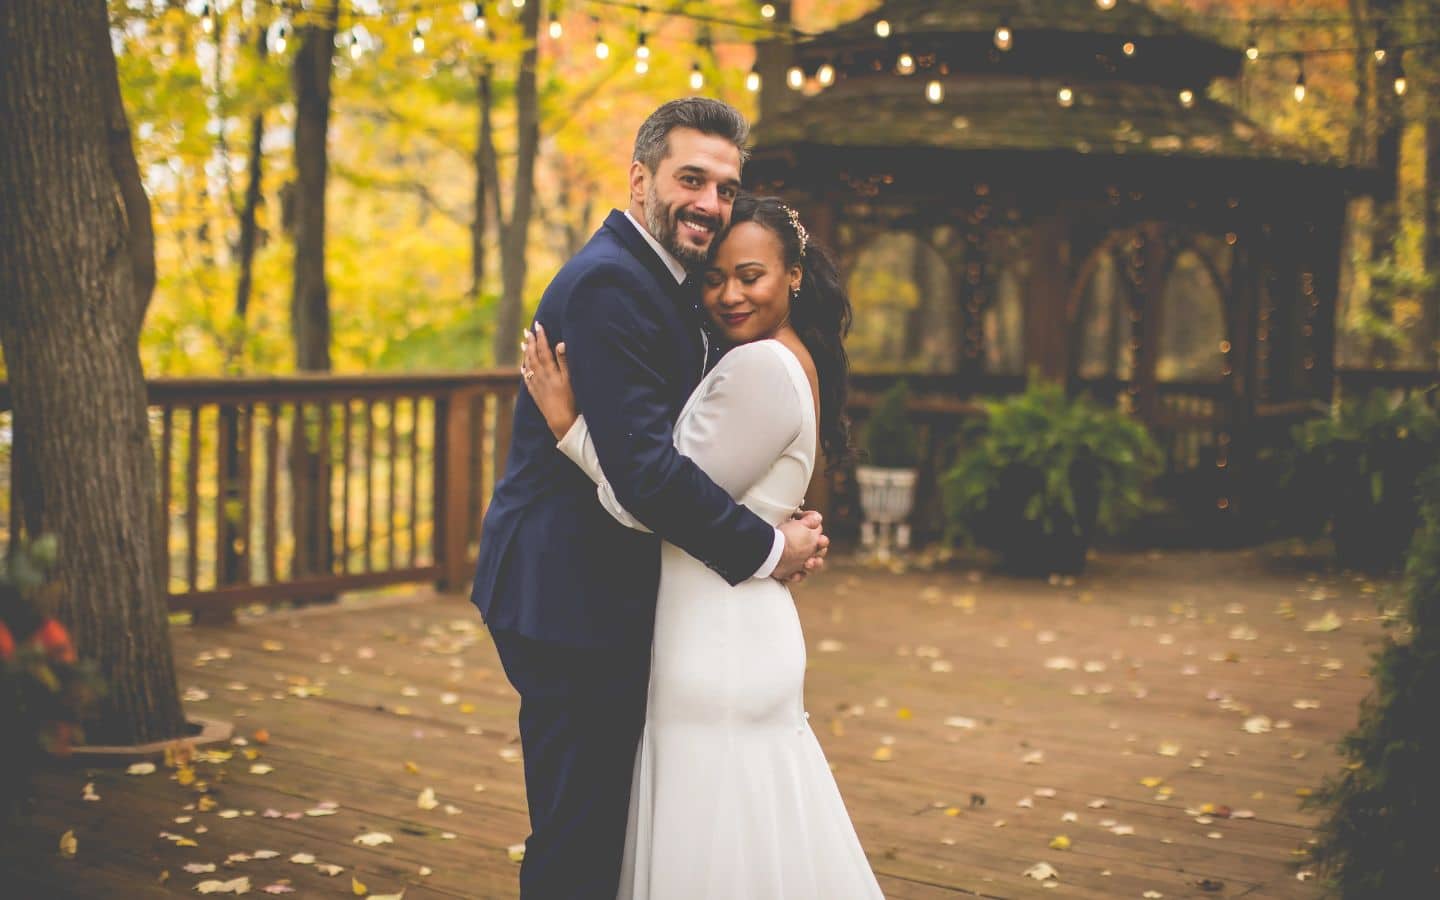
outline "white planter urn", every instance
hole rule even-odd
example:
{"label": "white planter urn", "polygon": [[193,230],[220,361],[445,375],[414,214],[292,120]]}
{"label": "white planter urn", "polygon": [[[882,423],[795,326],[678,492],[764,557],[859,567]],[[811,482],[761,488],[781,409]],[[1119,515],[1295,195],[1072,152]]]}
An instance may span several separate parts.
{"label": "white planter urn", "polygon": [[892,534],[895,547],[904,551],[910,545],[910,528],[907,521],[913,508],[917,471],[912,468],[888,468],[860,465],[856,470],[863,519],[861,530],[862,544],[868,548],[874,548],[881,558],[889,558]]}

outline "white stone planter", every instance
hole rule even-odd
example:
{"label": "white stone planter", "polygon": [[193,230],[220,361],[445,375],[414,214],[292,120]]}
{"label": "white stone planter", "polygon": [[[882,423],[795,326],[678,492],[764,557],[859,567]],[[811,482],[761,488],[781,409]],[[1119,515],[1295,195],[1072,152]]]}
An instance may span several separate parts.
{"label": "white stone planter", "polygon": [[881,558],[889,556],[892,530],[895,546],[902,550],[908,548],[910,541],[910,529],[907,521],[912,511],[917,473],[915,469],[887,468],[857,465],[856,474],[862,512],[862,543],[867,547],[876,547]]}

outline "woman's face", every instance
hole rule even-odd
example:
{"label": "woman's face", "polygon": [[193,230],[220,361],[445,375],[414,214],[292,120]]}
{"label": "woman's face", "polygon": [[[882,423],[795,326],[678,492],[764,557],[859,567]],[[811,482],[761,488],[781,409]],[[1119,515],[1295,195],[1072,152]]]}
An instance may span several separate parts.
{"label": "woman's face", "polygon": [[791,290],[801,284],[800,266],[786,267],[784,263],[784,248],[779,236],[753,220],[737,224],[725,237],[703,277],[702,299],[707,312],[728,342],[734,345],[772,337],[789,317]]}

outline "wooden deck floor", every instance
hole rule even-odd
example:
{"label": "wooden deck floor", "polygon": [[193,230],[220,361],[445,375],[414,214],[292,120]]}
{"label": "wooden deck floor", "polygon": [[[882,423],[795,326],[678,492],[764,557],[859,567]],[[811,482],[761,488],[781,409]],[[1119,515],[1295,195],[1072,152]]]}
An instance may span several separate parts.
{"label": "wooden deck floor", "polygon": [[[806,703],[873,864],[889,897],[1316,897],[1317,885],[1297,879],[1296,853],[1311,838],[1315,817],[1297,810],[1298,795],[1338,765],[1331,745],[1352,723],[1369,686],[1368,655],[1382,631],[1376,611],[1395,586],[1308,572],[1299,563],[1244,552],[1105,555],[1074,585],[1019,582],[957,568],[896,574],[843,562],[797,593],[811,650]],[[174,637],[181,684],[193,713],[230,719],[251,743],[226,762],[194,766],[216,806],[197,810],[198,792],[165,769],[143,777],[96,770],[49,773],[41,777],[42,806],[31,828],[6,851],[5,896],[112,898],[193,895],[200,882],[248,877],[253,894],[280,883],[305,896],[355,896],[352,877],[376,895],[404,891],[408,899],[514,897],[516,869],[505,851],[527,831],[514,722],[516,701],[473,609],[462,598],[409,594],[257,616],[233,627],[177,627]],[[1043,861],[1059,873],[1051,889],[1023,873]],[[62,860],[55,848],[67,829],[79,839],[76,857]],[[373,849],[352,839],[373,831],[394,839]],[[1269,733],[1247,733],[1245,721],[1268,716]],[[296,854],[344,868],[330,877]],[[1233,816],[1199,814],[1205,804],[1229,808]],[[186,871],[186,864],[216,864],[214,873]],[[425,789],[433,789],[436,806],[421,808]],[[88,781],[100,800],[81,799]],[[1049,847],[1064,834],[1069,850]]]}

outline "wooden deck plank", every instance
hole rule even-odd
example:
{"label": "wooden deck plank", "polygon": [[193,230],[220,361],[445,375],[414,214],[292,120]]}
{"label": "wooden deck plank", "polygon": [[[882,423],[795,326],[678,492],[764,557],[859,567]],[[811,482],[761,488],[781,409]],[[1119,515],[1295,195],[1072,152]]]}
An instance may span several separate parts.
{"label": "wooden deck plank", "polygon": [[[1040,860],[1057,867],[1066,897],[1215,896],[1196,885],[1203,877],[1224,883],[1220,896],[1317,897],[1316,886],[1296,880],[1292,852],[1310,840],[1316,816],[1298,808],[1297,791],[1314,786],[1338,764],[1331,747],[1352,722],[1369,686],[1368,657],[1381,631],[1376,608],[1394,585],[1307,571],[1289,560],[1258,553],[1105,554],[1073,585],[992,578],[963,567],[898,574],[843,562],[796,593],[808,643],[807,708],[885,892],[891,898],[1055,896],[1022,873]],[[178,865],[268,846],[283,857],[243,862],[210,878],[249,874],[255,887],[289,876],[300,893],[336,895],[354,872],[377,893],[406,887],[408,897],[514,897],[516,869],[504,850],[526,832],[522,772],[514,760],[516,701],[472,607],[461,598],[417,591],[247,618],[233,626],[179,628],[175,633],[178,675],[194,712],[231,719],[244,737],[264,727],[270,742],[250,747],[273,772],[257,776],[239,754],[222,767],[198,766],[222,806],[208,813],[184,811],[197,796],[162,773],[138,778],[98,772],[99,804],[80,801],[83,770],[46,774],[21,885],[47,896],[179,896],[201,880]],[[284,861],[301,848],[347,868],[338,880]],[[1198,824],[1186,811],[1208,802],[1255,814]],[[265,809],[296,813],[327,800],[341,804],[333,817],[264,818]],[[79,858],[59,861],[52,848],[66,827],[82,836]],[[157,834],[207,825],[186,856]],[[350,841],[364,827],[392,833],[396,843],[371,850]],[[1248,715],[1291,724],[1260,735],[1241,730]],[[1333,611],[1338,631],[1305,630]],[[440,807],[422,810],[416,798],[428,786]],[[1068,852],[1047,847],[1061,833],[1073,840]],[[250,810],[256,814],[222,820],[219,809]],[[1133,835],[1114,834],[1103,820],[1134,827]],[[1160,777],[1170,795],[1140,781]]]}

